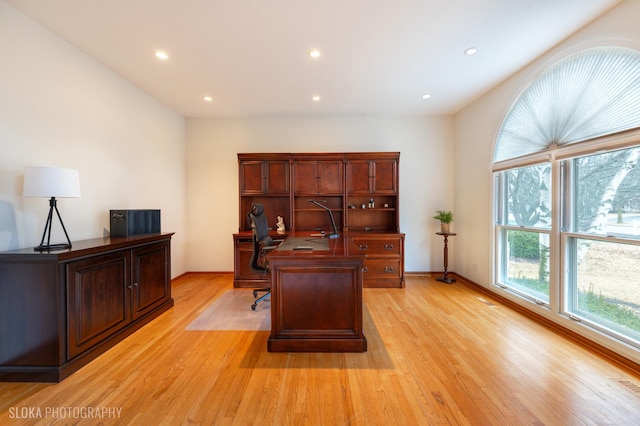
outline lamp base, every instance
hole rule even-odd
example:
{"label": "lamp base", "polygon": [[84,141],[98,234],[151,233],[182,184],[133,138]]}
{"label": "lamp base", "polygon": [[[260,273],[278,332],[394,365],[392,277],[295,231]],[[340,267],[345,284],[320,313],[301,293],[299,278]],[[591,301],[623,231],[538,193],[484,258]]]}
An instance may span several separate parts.
{"label": "lamp base", "polygon": [[62,244],[57,244],[41,245],[34,247],[34,251],[38,251],[40,252],[47,251],[51,251],[68,249],[72,247],[71,244],[65,243],[60,243]]}
{"label": "lamp base", "polygon": [[[47,220],[45,226],[40,245],[33,248],[36,251],[41,251],[62,250],[66,249],[71,248],[71,242],[59,212],[57,208],[57,200],[52,196],[49,202],[50,207]],[[54,210],[55,210],[65,235],[67,239],[67,243],[53,244],[49,243],[51,236],[52,221],[53,215]],[[47,237],[47,242],[45,245],[45,237]]]}

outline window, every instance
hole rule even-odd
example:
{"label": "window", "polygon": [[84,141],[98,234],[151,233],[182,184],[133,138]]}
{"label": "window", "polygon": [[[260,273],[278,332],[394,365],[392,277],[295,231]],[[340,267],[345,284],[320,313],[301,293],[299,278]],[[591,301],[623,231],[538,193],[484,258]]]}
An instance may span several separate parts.
{"label": "window", "polygon": [[549,162],[537,165],[504,171],[496,175],[497,192],[499,196],[499,207],[496,222],[497,240],[500,241],[497,266],[498,278],[497,283],[534,300],[539,303],[549,303],[549,235],[551,228],[551,200],[550,196],[551,180],[551,170]]}
{"label": "window", "polygon": [[564,216],[562,238],[566,247],[568,269],[564,278],[566,299],[564,310],[573,317],[582,320],[603,331],[640,341],[640,168],[638,162],[640,155],[640,146],[606,153],[578,157],[564,162],[563,179],[570,190],[564,206],[568,214]]}
{"label": "window", "polygon": [[602,334],[640,349],[640,52],[623,47],[597,47],[572,54],[546,69],[526,88],[505,117],[497,139],[494,154],[494,220],[495,284],[564,318],[569,317]]}

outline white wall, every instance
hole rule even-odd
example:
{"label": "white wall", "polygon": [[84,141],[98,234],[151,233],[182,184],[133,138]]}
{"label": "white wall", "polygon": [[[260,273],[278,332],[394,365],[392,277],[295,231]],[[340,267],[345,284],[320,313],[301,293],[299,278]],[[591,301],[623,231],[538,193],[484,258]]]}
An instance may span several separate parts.
{"label": "white wall", "polygon": [[[458,245],[452,254],[455,260],[455,271],[481,285],[498,292],[492,284],[491,267],[492,236],[491,225],[492,210],[490,165],[493,157],[494,144],[502,121],[511,105],[525,88],[540,72],[559,59],[574,51],[591,46],[611,44],[621,45],[640,49],[640,27],[636,21],[640,13],[640,1],[629,0],[622,3],[586,27],[470,105],[455,116],[455,208],[458,213],[457,218]],[[600,336],[582,329],[574,323],[512,296],[508,292],[502,294],[568,327],[585,334],[594,340],[628,355],[633,359],[638,359],[638,354],[618,345],[614,345]]]}
{"label": "white wall", "polygon": [[[176,232],[172,246],[172,276],[185,272],[186,241],[185,192],[186,185],[185,162],[185,119],[105,67],[6,4],[0,3],[0,250],[34,246],[40,242],[49,206],[46,199],[22,197],[22,183],[25,166],[55,166],[79,169],[82,197],[77,199],[60,199],[58,206],[70,237],[74,240],[101,237],[109,230],[109,209],[158,208],[162,210],[162,230]],[[54,221],[54,230],[64,239],[58,223]]]}
{"label": "white wall", "polygon": [[453,117],[377,117],[348,116],[344,117],[307,117],[187,119],[188,239],[188,271],[233,271],[233,233],[238,231],[239,220],[238,177],[237,153],[252,152],[336,152],[359,151],[400,151],[400,228],[406,235],[405,270],[416,272],[442,270],[442,241],[434,234],[440,225],[432,219],[436,209],[453,209]]}

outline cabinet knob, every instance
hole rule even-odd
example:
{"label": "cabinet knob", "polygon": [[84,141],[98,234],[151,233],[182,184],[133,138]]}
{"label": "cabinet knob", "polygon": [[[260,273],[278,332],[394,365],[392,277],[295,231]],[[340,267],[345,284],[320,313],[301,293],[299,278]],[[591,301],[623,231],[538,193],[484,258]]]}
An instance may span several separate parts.
{"label": "cabinet knob", "polygon": [[394,249],[394,244],[385,244],[384,249],[388,251],[390,251]]}
{"label": "cabinet knob", "polygon": [[366,250],[368,249],[368,245],[366,244],[360,244],[359,247],[360,250]]}
{"label": "cabinet knob", "polygon": [[384,271],[388,273],[390,273],[394,271],[394,268],[391,266],[385,266]]}
{"label": "cabinet knob", "polygon": [[362,268],[363,273],[365,273],[369,270],[368,269],[366,266]]}

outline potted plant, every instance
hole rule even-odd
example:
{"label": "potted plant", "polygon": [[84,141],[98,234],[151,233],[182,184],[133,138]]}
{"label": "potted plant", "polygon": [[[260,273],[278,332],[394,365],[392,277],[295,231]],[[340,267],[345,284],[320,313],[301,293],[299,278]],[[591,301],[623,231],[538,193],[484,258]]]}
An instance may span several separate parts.
{"label": "potted plant", "polygon": [[433,218],[440,221],[441,225],[441,233],[450,233],[450,224],[453,220],[453,214],[451,211],[443,210],[436,210],[436,214]]}

